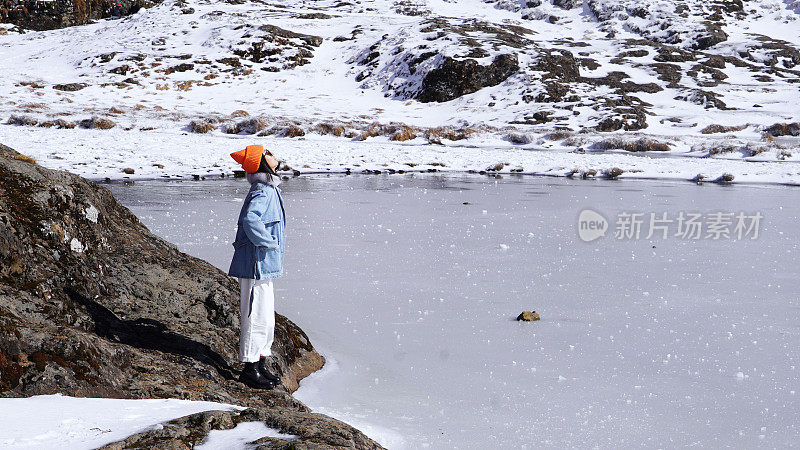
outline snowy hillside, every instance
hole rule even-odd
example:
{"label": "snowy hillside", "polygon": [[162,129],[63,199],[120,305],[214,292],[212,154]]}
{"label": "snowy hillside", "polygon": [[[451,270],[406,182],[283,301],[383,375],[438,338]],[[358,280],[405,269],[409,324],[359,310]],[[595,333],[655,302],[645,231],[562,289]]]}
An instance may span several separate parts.
{"label": "snowy hillside", "polygon": [[[253,135],[312,140],[331,135],[338,145],[350,147],[363,140],[455,145],[503,155],[497,147],[551,148],[554,152],[667,151],[670,155],[779,162],[769,179],[796,183],[800,126],[782,125],[800,121],[800,16],[797,2],[776,0],[747,1],[475,0],[286,1],[278,4],[245,1],[170,0],[121,19],[106,19],[87,25],[40,32],[25,31],[10,25],[0,27],[0,121],[0,139],[43,159],[56,156],[51,166],[76,170],[88,176],[119,175],[120,164],[100,170],[76,167],[97,153],[101,147],[86,148],[77,156],[53,155],[52,141],[63,142],[74,150],[88,135],[79,128],[117,128],[135,133],[113,136],[114,143],[137,142],[141,131],[159,136],[151,139],[175,149],[191,145],[182,133],[210,133],[197,153],[217,152],[213,163],[202,166],[207,174],[233,169],[222,149],[241,146],[229,138]],[[505,172],[521,165],[524,172],[568,173],[575,168],[531,166],[529,160],[507,161]],[[297,169],[326,170],[342,162],[331,157],[322,165],[302,157],[287,161]],[[395,164],[385,152],[351,169]],[[136,175],[171,176],[141,165]],[[459,158],[446,160],[447,168],[484,170],[457,163]],[[30,135],[17,128],[32,126],[41,131]],[[643,135],[653,140],[633,145]]]}

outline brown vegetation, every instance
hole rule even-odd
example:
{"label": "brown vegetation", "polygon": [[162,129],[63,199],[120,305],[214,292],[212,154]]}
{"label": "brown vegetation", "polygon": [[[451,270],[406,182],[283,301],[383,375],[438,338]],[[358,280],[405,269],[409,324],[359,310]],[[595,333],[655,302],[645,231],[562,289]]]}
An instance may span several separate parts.
{"label": "brown vegetation", "polygon": [[190,132],[196,133],[203,134],[207,133],[216,129],[216,126],[206,120],[192,120],[189,125]]}
{"label": "brown vegetation", "polygon": [[105,130],[113,128],[116,126],[115,122],[105,118],[101,118],[96,116],[88,119],[81,120],[78,124],[81,128],[92,129],[101,129]]}
{"label": "brown vegetation", "polygon": [[602,150],[619,149],[631,152],[660,151],[670,151],[669,145],[658,141],[646,138],[641,138],[635,141],[627,140],[620,138],[613,138],[597,142],[591,147]]}
{"label": "brown vegetation", "polygon": [[11,115],[6,123],[10,125],[29,126],[36,126],[39,121],[28,116],[22,115]]}
{"label": "brown vegetation", "polygon": [[431,143],[441,144],[443,139],[454,141],[466,139],[473,133],[478,131],[467,127],[457,128],[443,126],[429,129],[424,133],[424,137]]}
{"label": "brown vegetation", "polygon": [[412,140],[416,138],[417,136],[414,129],[410,127],[403,125],[391,136],[390,141],[403,141]]}
{"label": "brown vegetation", "polygon": [[315,132],[321,135],[333,135],[338,137],[342,136],[345,132],[345,126],[338,124],[336,125],[325,122],[314,125],[310,130],[311,132]]}
{"label": "brown vegetation", "polygon": [[280,134],[281,137],[290,137],[290,138],[303,136],[305,135],[305,131],[297,125],[290,125],[284,129]]}
{"label": "brown vegetation", "polygon": [[763,130],[767,133],[772,136],[800,136],[800,122],[796,122],[792,123],[777,123]]}
{"label": "brown vegetation", "polygon": [[227,125],[223,126],[223,131],[228,134],[238,134],[242,133],[247,134],[256,134],[264,129],[268,126],[264,120],[257,118],[249,118],[239,122],[234,125]]}
{"label": "brown vegetation", "polygon": [[570,138],[572,137],[574,133],[570,131],[564,131],[558,130],[547,134],[543,136],[544,139],[552,141],[558,141]]}
{"label": "brown vegetation", "polygon": [[708,134],[723,133],[739,131],[744,130],[749,125],[727,126],[716,124],[712,124],[707,126],[700,131],[703,134]]}
{"label": "brown vegetation", "polygon": [[24,155],[20,154],[16,154],[11,156],[15,159],[18,160],[32,164],[36,164],[36,160],[34,158]]}

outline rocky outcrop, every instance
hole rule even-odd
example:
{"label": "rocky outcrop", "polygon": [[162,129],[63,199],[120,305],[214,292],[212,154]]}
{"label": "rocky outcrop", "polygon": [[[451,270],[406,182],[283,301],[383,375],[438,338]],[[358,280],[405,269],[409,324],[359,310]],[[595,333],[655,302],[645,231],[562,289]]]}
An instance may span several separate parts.
{"label": "rocky outcrop", "polygon": [[[122,3],[124,12],[129,12],[133,0],[0,0],[0,23],[10,23],[30,29],[37,30],[48,30],[86,24],[93,20],[104,18],[111,16],[111,9],[115,4]],[[136,3],[140,6],[148,6],[161,1],[159,0],[140,0]]]}
{"label": "rocky outcrop", "polygon": [[[324,360],[314,349],[306,334],[287,318],[276,313],[276,336],[270,365],[286,387],[270,391],[254,391],[237,382],[238,286],[232,278],[205,262],[182,253],[171,244],[151,234],[130,211],[118,204],[108,190],[70,173],[45,169],[6,146],[0,146],[0,341],[0,396],[13,397],[58,393],[75,396],[130,398],[177,398],[231,403],[256,409],[262,420],[279,424],[281,429],[318,443],[363,448],[380,448],[360,432],[334,419],[317,414],[291,396],[301,379],[322,367]],[[309,420],[315,426],[300,427]]]}
{"label": "rocky outcrop", "polygon": [[422,83],[422,87],[415,99],[423,102],[444,102],[475,92],[485,87],[494,86],[504,81],[519,69],[517,58],[515,54],[501,54],[494,58],[493,62],[487,66],[483,66],[473,59],[456,60],[446,56],[441,65],[427,74]]}
{"label": "rocky outcrop", "polygon": [[287,430],[299,437],[291,440],[272,437],[264,437],[255,441],[253,447],[259,449],[297,449],[372,448],[373,443],[355,429],[321,414],[313,414],[285,411],[281,414],[271,414],[262,409],[247,409],[243,411],[211,411],[194,414],[170,421],[166,426],[136,434],[125,439],[102,447],[105,450],[117,450],[135,448],[160,449],[191,449],[200,443],[210,431],[231,429],[244,422],[261,422],[272,428]]}
{"label": "rocky outcrop", "polygon": [[286,69],[290,69],[309,63],[315,48],[320,46],[323,41],[321,37],[297,33],[271,25],[262,25],[247,32],[231,49],[234,54],[243,59],[258,64],[265,64],[261,70],[275,72]]}

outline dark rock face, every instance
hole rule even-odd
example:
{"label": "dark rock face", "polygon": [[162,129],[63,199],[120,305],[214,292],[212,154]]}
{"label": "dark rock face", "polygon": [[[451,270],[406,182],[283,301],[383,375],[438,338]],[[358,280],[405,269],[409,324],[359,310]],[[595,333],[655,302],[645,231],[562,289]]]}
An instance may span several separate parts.
{"label": "dark rock face", "polygon": [[422,87],[415,98],[422,102],[444,102],[475,92],[485,87],[494,86],[502,82],[519,70],[517,57],[513,54],[500,54],[487,66],[483,66],[473,59],[455,60],[449,57],[445,57],[443,62],[438,68],[431,71],[426,75],[422,83]]}
{"label": "dark rock face", "polygon": [[[55,29],[85,24],[93,20],[109,17],[113,6],[118,3],[123,3],[125,12],[130,9],[131,0],[69,0],[55,0],[51,1],[35,0],[0,0],[0,23],[10,23],[38,31]],[[148,6],[154,3],[160,3],[161,0],[141,0],[137,3],[142,6]]]}
{"label": "dark rock face", "polygon": [[179,252],[174,246],[151,234],[130,211],[119,205],[108,190],[70,173],[48,170],[29,161],[11,149],[0,144],[0,331],[0,396],[13,397],[58,393],[75,396],[130,398],[177,398],[226,402],[254,408],[277,424],[282,416],[317,423],[317,429],[295,428],[292,421],[281,422],[281,428],[293,434],[314,433],[315,442],[359,448],[380,448],[356,430],[331,418],[313,413],[290,395],[301,380],[325,364],[302,330],[285,317],[276,313],[276,335],[270,365],[286,387],[268,391],[253,391],[237,381],[238,287],[236,281],[207,263]]}

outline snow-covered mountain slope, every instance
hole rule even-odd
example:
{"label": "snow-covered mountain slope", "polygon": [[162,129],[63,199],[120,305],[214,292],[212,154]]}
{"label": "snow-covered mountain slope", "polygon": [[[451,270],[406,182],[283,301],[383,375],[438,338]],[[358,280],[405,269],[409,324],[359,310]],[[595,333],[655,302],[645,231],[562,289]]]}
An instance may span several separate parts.
{"label": "snow-covered mountain slope", "polygon": [[[0,27],[0,119],[8,123],[59,128],[79,127],[208,132],[214,135],[251,134],[286,136],[329,134],[352,139],[373,139],[377,136],[423,144],[461,140],[470,144],[492,138],[540,147],[546,141],[561,149],[634,149],[630,142],[646,135],[665,145],[644,149],[668,149],[672,154],[788,162],[800,160],[797,139],[773,136],[800,134],[800,129],[779,126],[764,134],[769,125],[800,121],[800,18],[797,2],[786,0],[671,0],[442,0],[314,1],[170,0],[123,18],[51,31],[22,33],[17,27]],[[609,134],[623,135],[609,144]]]}

